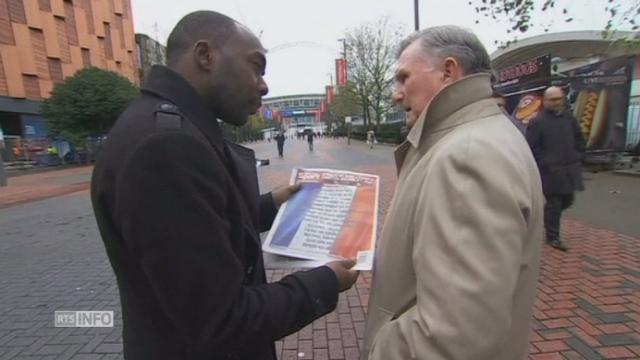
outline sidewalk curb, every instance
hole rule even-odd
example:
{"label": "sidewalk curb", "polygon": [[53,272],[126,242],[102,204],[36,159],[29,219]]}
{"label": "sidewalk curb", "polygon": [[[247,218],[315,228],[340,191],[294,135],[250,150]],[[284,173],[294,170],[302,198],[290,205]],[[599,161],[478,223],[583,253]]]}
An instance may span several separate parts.
{"label": "sidewalk curb", "polygon": [[66,165],[36,167],[28,169],[14,170],[7,170],[7,178],[13,178],[23,176],[41,174],[45,174],[53,172],[62,171],[67,170],[80,169],[85,167],[94,166],[94,164],[64,164]]}
{"label": "sidewalk curb", "polygon": [[21,193],[15,195],[17,196],[7,196],[7,199],[0,198],[0,209],[4,209],[23,204],[60,196],[82,191],[90,189],[90,181],[86,181],[62,186],[43,192],[38,193],[38,191],[28,191]]}
{"label": "sidewalk curb", "polygon": [[634,170],[636,171],[630,170],[617,170],[612,172],[616,175],[630,177],[640,178],[640,171]]}

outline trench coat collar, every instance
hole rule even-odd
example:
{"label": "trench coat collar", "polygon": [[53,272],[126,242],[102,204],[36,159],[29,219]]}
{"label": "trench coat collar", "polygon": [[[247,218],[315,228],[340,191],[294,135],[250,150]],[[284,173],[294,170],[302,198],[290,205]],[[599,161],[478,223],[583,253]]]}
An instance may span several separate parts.
{"label": "trench coat collar", "polygon": [[469,105],[481,100],[491,97],[492,91],[489,74],[480,73],[467,76],[441,90],[428,105],[427,105],[408,135],[407,140],[414,148],[418,148],[426,135],[454,126],[456,126],[474,119],[460,119],[451,117],[455,112]]}
{"label": "trench coat collar", "polygon": [[[467,106],[482,100],[490,98],[492,94],[489,74],[474,74],[463,78],[440,91],[434,98],[425,108],[414,125],[409,133],[405,142],[398,147],[395,152],[395,157],[397,169],[399,174],[405,158],[411,147],[418,149],[425,140],[433,134],[445,129],[463,124],[463,123],[475,120],[475,117],[461,116],[451,116]],[[499,109],[496,105],[495,109],[496,114]]]}

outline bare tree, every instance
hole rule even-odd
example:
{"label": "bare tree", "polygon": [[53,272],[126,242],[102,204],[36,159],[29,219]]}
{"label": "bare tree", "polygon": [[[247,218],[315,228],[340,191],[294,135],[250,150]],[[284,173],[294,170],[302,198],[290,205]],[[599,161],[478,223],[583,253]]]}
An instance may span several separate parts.
{"label": "bare tree", "polygon": [[347,91],[351,91],[362,108],[365,126],[369,127],[372,123],[370,114],[372,111],[377,127],[385,115],[392,109],[393,105],[391,99],[393,80],[392,67],[395,61],[395,49],[403,36],[402,28],[394,23],[388,18],[384,17],[372,23],[366,23],[348,32],[346,38],[347,46],[348,84]]}
{"label": "bare tree", "polygon": [[[475,23],[480,23],[482,18],[493,20],[506,20],[509,24],[508,33],[525,33],[533,27],[542,28],[544,32],[548,32],[554,24],[554,16],[546,16],[542,18],[535,18],[535,11],[540,10],[547,13],[555,13],[560,15],[561,21],[568,22],[574,21],[571,5],[577,6],[577,2],[573,2],[566,0],[469,0],[469,5],[475,6],[475,9],[479,16]],[[603,31],[603,37],[610,37],[617,29],[628,28],[634,32],[640,29],[637,23],[640,12],[640,0],[630,0],[626,1],[614,0],[595,0],[598,10],[602,10],[608,15],[608,21]],[[637,42],[640,38],[640,33],[636,32],[634,39],[627,39]],[[512,41],[499,45],[506,46]]]}

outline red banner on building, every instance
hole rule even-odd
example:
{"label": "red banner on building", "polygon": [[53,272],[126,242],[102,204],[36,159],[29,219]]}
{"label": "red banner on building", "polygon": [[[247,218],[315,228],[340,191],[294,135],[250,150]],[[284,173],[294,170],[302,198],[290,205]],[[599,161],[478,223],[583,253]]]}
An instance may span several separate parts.
{"label": "red banner on building", "polygon": [[342,58],[338,58],[340,59],[336,59],[336,82],[337,86],[344,87],[347,85],[347,68],[346,59]]}
{"label": "red banner on building", "polygon": [[327,86],[325,87],[326,91],[326,102],[327,104],[331,104],[333,102],[334,98],[334,93],[333,86]]}
{"label": "red banner on building", "polygon": [[323,99],[320,104],[320,108],[319,113],[325,113],[327,110],[327,101],[326,103]]}

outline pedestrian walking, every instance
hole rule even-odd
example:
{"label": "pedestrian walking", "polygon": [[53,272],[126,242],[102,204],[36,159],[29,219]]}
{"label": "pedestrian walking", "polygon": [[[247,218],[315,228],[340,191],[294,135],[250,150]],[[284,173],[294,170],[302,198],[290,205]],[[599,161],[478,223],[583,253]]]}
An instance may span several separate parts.
{"label": "pedestrian walking", "polygon": [[375,141],[375,134],[374,130],[369,130],[367,133],[367,144],[368,144],[370,149],[372,149]]}
{"label": "pedestrian walking", "polygon": [[278,154],[280,158],[283,158],[283,152],[285,140],[285,137],[283,133],[281,131],[275,138],[277,144]]}
{"label": "pedestrian walking", "polygon": [[544,209],[544,222],[546,234],[546,241],[550,246],[567,252],[568,248],[560,236],[560,225],[562,212],[567,209],[574,203],[574,192],[584,190],[581,164],[585,148],[585,141],[580,130],[578,123],[571,113],[566,111],[564,94],[561,88],[553,86],[547,89],[544,94],[543,101],[544,110],[529,124],[526,136],[539,168],[544,194],[546,201]]}
{"label": "pedestrian walking", "polygon": [[315,151],[314,150],[314,136],[312,132],[309,132],[306,137],[307,139],[309,150],[311,152]]}

